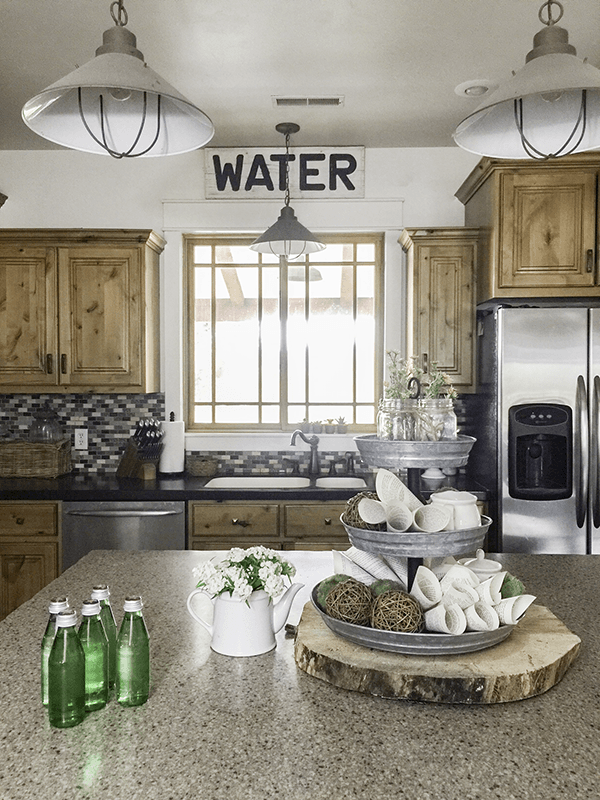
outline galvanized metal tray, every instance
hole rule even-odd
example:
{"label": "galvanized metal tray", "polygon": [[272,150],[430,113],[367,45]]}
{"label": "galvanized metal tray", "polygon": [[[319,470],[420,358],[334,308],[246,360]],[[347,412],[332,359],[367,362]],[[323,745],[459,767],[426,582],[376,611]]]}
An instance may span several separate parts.
{"label": "galvanized metal tray", "polygon": [[352,545],[363,551],[384,555],[415,558],[457,556],[472,553],[483,545],[485,537],[492,520],[485,515],[481,515],[481,525],[475,528],[452,531],[444,531],[432,533],[422,532],[398,532],[376,531],[351,527],[345,523],[342,514],[340,518]]}
{"label": "galvanized metal tray", "polygon": [[423,442],[419,441],[384,440],[378,439],[374,434],[354,436],[361,458],[370,466],[397,469],[444,467],[459,467],[467,464],[469,454],[476,440],[474,437],[459,435],[456,440]]}
{"label": "galvanized metal tray", "polygon": [[512,632],[515,626],[509,625],[501,626],[494,631],[478,632],[466,632],[460,635],[451,635],[439,633],[401,633],[375,629],[357,625],[332,618],[319,606],[317,599],[318,583],[312,590],[311,598],[314,606],[329,629],[341,637],[361,646],[400,654],[420,656],[452,655],[488,649],[506,639]]}

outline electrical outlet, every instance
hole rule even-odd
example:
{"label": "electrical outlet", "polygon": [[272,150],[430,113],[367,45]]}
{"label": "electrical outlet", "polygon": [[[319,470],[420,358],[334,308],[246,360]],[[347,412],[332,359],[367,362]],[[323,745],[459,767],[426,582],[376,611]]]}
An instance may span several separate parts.
{"label": "electrical outlet", "polygon": [[74,446],[75,450],[88,450],[88,430],[84,428],[75,429],[74,440]]}

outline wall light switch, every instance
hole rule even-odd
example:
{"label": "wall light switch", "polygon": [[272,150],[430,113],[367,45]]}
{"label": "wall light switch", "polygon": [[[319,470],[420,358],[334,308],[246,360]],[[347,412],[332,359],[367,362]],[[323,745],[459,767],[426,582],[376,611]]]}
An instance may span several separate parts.
{"label": "wall light switch", "polygon": [[88,430],[84,428],[75,429],[74,442],[74,446],[75,450],[88,450]]}

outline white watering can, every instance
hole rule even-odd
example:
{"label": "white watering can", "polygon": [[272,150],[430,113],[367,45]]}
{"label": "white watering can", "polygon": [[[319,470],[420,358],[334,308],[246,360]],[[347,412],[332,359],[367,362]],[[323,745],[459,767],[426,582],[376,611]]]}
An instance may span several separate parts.
{"label": "white watering can", "polygon": [[187,607],[190,614],[196,620],[208,631],[212,638],[211,649],[220,654],[237,657],[258,655],[268,652],[276,647],[275,635],[287,622],[293,599],[305,584],[292,584],[275,605],[264,590],[253,591],[247,601],[236,598],[226,593],[220,595],[213,599],[214,612],[212,626],[193,610],[191,600],[198,594],[209,594],[202,588],[192,591],[187,600]]}

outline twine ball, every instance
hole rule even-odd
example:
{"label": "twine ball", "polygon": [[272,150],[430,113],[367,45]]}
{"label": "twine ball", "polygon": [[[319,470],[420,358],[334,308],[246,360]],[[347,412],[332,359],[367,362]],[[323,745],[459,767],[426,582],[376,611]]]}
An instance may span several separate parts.
{"label": "twine ball", "polygon": [[338,573],[321,581],[317,591],[317,602],[324,610],[326,606],[326,598],[333,587],[340,583],[349,579],[348,575]]}
{"label": "twine ball", "polygon": [[376,523],[378,524],[367,523],[362,519],[358,511],[358,505],[363,498],[375,500],[380,500],[375,492],[361,492],[348,500],[343,516],[343,522],[352,528],[371,530],[386,530],[386,523]]}
{"label": "twine ball", "polygon": [[417,600],[405,592],[392,590],[384,592],[375,598],[372,608],[370,621],[371,627],[378,629],[404,633],[416,633],[424,629],[424,613]]}
{"label": "twine ball", "polygon": [[369,624],[373,599],[369,586],[349,577],[348,579],[334,586],[327,595],[325,603],[326,613],[332,618],[359,625],[365,626]]}

